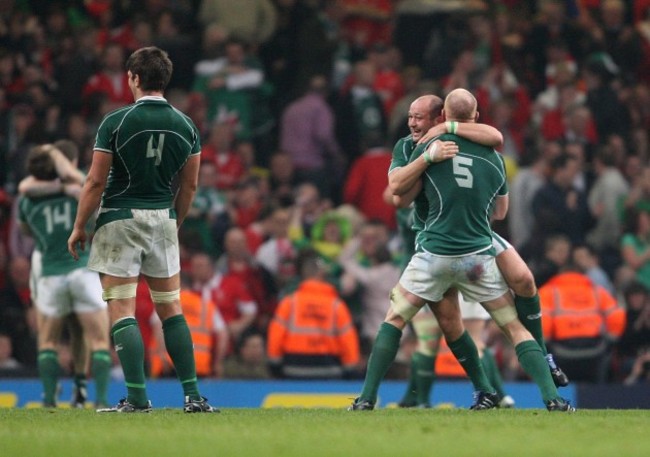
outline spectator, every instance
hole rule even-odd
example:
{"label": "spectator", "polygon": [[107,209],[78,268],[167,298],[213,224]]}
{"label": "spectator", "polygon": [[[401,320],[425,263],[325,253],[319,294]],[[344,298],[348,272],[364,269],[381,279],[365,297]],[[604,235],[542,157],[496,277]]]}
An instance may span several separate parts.
{"label": "spectator", "polygon": [[280,122],[280,148],[290,156],[295,170],[296,176],[299,181],[309,181],[318,186],[321,195],[330,197],[334,191],[334,187],[345,163],[335,136],[335,121],[334,114],[325,99],[327,88],[327,80],[322,76],[314,76],[310,81],[308,89],[304,95],[290,104],[284,109]]}
{"label": "spectator", "polygon": [[376,197],[381,194],[388,184],[387,171],[390,166],[392,155],[390,150],[386,146],[382,138],[373,138],[374,142],[369,143],[363,155],[356,160],[351,167],[344,184],[343,195],[344,203],[350,204],[359,209],[366,219],[374,219],[381,220],[392,230],[396,229],[395,208],[387,203],[382,199]]}
{"label": "spectator", "polygon": [[211,255],[216,256],[218,253],[217,243],[215,239],[214,227],[219,217],[225,214],[226,208],[226,198],[217,188],[217,171],[214,162],[208,161],[202,161],[199,169],[198,186],[192,205],[184,222],[180,229],[180,234],[192,234],[197,237],[201,249]]}
{"label": "spectator", "polygon": [[537,146],[527,153],[520,163],[521,167],[511,182],[509,195],[510,199],[508,218],[508,225],[511,244],[520,249],[525,246],[530,239],[534,223],[534,215],[532,209],[532,202],[536,192],[545,185],[550,166],[550,162],[563,151],[559,142],[540,140]]}
{"label": "spectator", "polygon": [[245,174],[245,169],[243,159],[238,155],[234,145],[235,135],[231,124],[226,122],[215,122],[211,128],[206,142],[202,147],[202,160],[207,160],[213,162],[216,167],[216,188],[221,191],[229,191],[234,190]]}
{"label": "spectator", "polygon": [[543,325],[545,339],[558,365],[562,366],[571,380],[598,383],[607,382],[612,348],[613,343],[622,335],[625,327],[625,311],[617,303],[614,297],[603,288],[595,284],[585,275],[577,271],[575,267],[568,266],[539,289],[540,299],[544,315]]}
{"label": "spectator", "polygon": [[633,272],[637,280],[646,287],[650,289],[650,211],[646,209],[631,209],[627,211],[626,222],[626,229],[621,241],[621,253],[623,261],[623,267]]}
{"label": "spectator", "polygon": [[387,227],[380,222],[366,222],[362,227],[358,235],[349,241],[339,258],[343,271],[341,282],[342,295],[347,296],[359,287],[361,291],[361,307],[359,315],[361,347],[363,355],[369,355],[372,343],[379,328],[384,319],[386,311],[386,299],[389,295],[392,285],[398,281],[400,276],[400,268],[394,263],[386,245],[388,233]]}
{"label": "spectator", "polygon": [[592,227],[593,219],[588,207],[586,194],[576,189],[573,183],[580,170],[580,162],[575,158],[565,153],[555,158],[551,163],[551,175],[547,184],[538,191],[533,199],[532,205],[535,222],[533,234],[533,238],[537,244],[550,235],[559,233],[567,235],[572,243],[580,243],[584,241],[585,233]]}
{"label": "spectator", "polygon": [[24,257],[15,257],[10,260],[8,275],[8,284],[0,292],[0,321],[2,326],[0,330],[11,337],[14,357],[22,364],[28,366],[36,366],[36,313],[31,301],[29,285],[30,273],[30,261]]}
{"label": "spectator", "polygon": [[290,238],[295,242],[302,239],[311,237],[311,231],[313,226],[316,222],[327,210],[331,208],[331,203],[326,199],[322,198],[318,188],[312,183],[307,182],[301,184],[296,188],[294,201],[295,203],[292,209],[292,220],[289,233]]}
{"label": "spectator", "polygon": [[226,359],[224,366],[224,378],[229,379],[268,379],[270,376],[267,365],[265,342],[263,334],[256,330],[247,330],[241,336],[236,345],[235,353]]}
{"label": "spectator", "polygon": [[650,292],[640,283],[634,281],[623,289],[623,296],[625,301],[626,311],[626,323],[624,332],[617,344],[617,349],[618,361],[621,373],[624,376],[632,370],[632,366],[639,352],[650,346]]}
{"label": "spectator", "polygon": [[224,28],[227,34],[250,43],[255,48],[269,39],[275,30],[277,19],[276,11],[271,0],[244,0],[236,2],[229,0],[203,0],[198,11],[198,19],[203,26],[219,25]]}
{"label": "spectator", "polygon": [[587,276],[593,283],[603,288],[613,296],[616,296],[616,291],[612,282],[609,276],[601,266],[598,254],[594,248],[590,244],[575,245],[573,248],[571,260],[576,266],[580,272]]}
{"label": "spectator", "polygon": [[531,267],[534,274],[536,284],[540,287],[546,283],[550,278],[556,275],[569,263],[571,256],[572,245],[568,237],[562,234],[556,234],[548,237],[545,242],[543,248],[544,250],[541,258],[533,260]]}
{"label": "spectator", "polygon": [[362,154],[369,138],[383,135],[387,128],[387,120],[380,95],[374,88],[374,84],[377,72],[375,64],[367,60],[355,63],[353,70],[352,83],[349,89],[342,88],[344,93],[340,93],[334,103],[335,109],[337,138],[349,164]]}
{"label": "spectator", "polygon": [[255,256],[256,260],[273,278],[275,285],[275,290],[281,290],[291,282],[296,276],[295,267],[295,260],[297,253],[295,248],[288,235],[291,218],[291,210],[287,208],[282,208],[278,207],[271,212],[269,224],[270,224],[269,232],[270,236],[260,247]]}
{"label": "spectator", "polygon": [[[246,315],[248,320],[253,313],[253,321],[262,329],[272,314],[276,304],[276,298],[270,291],[271,280],[264,270],[255,262],[255,258],[248,245],[245,231],[237,227],[233,227],[226,232],[224,243],[224,253],[219,257],[216,267],[217,271],[227,278],[234,277],[245,287],[252,303],[240,308],[233,303],[226,303],[222,306],[217,299],[217,304],[220,308],[227,322],[236,316]],[[245,328],[241,329],[235,336],[235,340]]]}
{"label": "spectator", "polygon": [[93,75],[83,87],[82,94],[85,104],[86,113],[90,115],[90,108],[92,104],[102,96],[106,98],[110,106],[106,108],[107,112],[127,104],[133,103],[133,96],[129,87],[127,74],[124,70],[125,56],[125,51],[123,47],[116,43],[109,43],[102,52],[102,69]]}
{"label": "spectator", "polygon": [[341,300],[333,286],[325,281],[326,271],[318,253],[310,249],[300,252],[295,266],[302,280],[296,292],[284,298],[280,303],[269,326],[267,355],[269,359],[271,373],[275,377],[298,379],[338,379],[351,376],[358,367],[359,359],[359,342],[347,305]]}
{"label": "spectator", "polygon": [[298,184],[298,180],[293,161],[290,155],[283,151],[278,151],[271,156],[269,163],[269,183],[272,202],[281,206],[290,206],[293,202],[293,193]]}
{"label": "spectator", "polygon": [[240,336],[254,321],[257,313],[257,305],[248,291],[245,283],[237,276],[225,274],[215,270],[214,262],[206,253],[197,253],[191,256],[190,271],[193,291],[201,296],[204,302],[213,302],[224,320],[230,336],[228,351],[232,350],[232,346]]}
{"label": "spectator", "polygon": [[587,90],[587,106],[591,112],[599,138],[605,138],[611,134],[617,134],[625,137],[629,136],[630,118],[628,110],[621,102],[617,93],[612,85],[612,81],[620,72],[613,62],[610,54],[596,54],[589,57],[584,69],[584,79]]}
{"label": "spectator", "polygon": [[391,18],[393,11],[393,7],[392,2],[385,0],[342,0],[340,4],[345,13],[343,24],[343,34],[351,48],[358,50],[360,54],[369,49],[376,44],[387,44],[391,38]]}
{"label": "spectator", "polygon": [[329,78],[333,74],[334,54],[340,42],[337,32],[330,33],[329,23],[325,20],[314,5],[298,0],[275,0],[275,5],[278,18],[278,25],[273,35],[260,49],[259,53],[265,65],[265,70],[275,89],[274,95],[276,112],[283,110],[287,104],[300,95],[310,84],[310,80],[316,75],[323,75]]}
{"label": "spectator", "polygon": [[620,261],[620,248],[617,241],[622,235],[622,227],[620,213],[622,204],[629,192],[629,186],[622,174],[616,166],[615,158],[610,147],[605,146],[600,149],[594,158],[592,168],[596,176],[596,180],[589,191],[588,200],[590,210],[596,219],[596,224],[588,233],[586,239],[598,252],[603,260],[608,271],[612,272]]}

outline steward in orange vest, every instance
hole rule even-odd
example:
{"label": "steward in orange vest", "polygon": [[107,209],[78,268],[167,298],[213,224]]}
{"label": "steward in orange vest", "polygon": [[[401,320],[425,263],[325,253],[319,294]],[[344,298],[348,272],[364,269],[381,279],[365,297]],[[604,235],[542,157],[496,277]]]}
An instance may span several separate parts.
{"label": "steward in orange vest", "polygon": [[544,315],[543,324],[544,336],[551,347],[557,363],[565,368],[570,379],[578,381],[605,382],[612,344],[622,335],[625,327],[625,310],[617,305],[615,298],[604,288],[595,284],[585,275],[577,271],[571,270],[553,276],[539,291],[542,310]]}
{"label": "steward in orange vest", "polygon": [[313,249],[306,249],[298,255],[297,268],[303,279],[296,292],[287,296],[279,303],[269,327],[267,349],[271,373],[277,377],[305,379],[330,379],[343,378],[356,370],[360,357],[358,336],[347,306],[339,296],[335,288],[323,279],[326,273],[323,262]]}
{"label": "steward in orange vest", "polygon": [[[204,301],[200,295],[190,290],[182,289],[180,295],[182,310],[190,330],[193,343],[197,376],[204,377],[221,374],[219,367],[222,362],[227,346],[228,336],[225,324],[219,312],[212,301]],[[152,339],[150,359],[150,376],[157,377],[168,375],[173,372],[173,364],[166,351],[160,331],[158,336]],[[221,334],[218,345],[216,339],[217,334]]]}

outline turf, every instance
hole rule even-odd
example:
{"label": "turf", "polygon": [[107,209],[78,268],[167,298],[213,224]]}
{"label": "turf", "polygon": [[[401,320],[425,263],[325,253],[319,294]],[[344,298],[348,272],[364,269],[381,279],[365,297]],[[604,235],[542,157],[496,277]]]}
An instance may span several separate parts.
{"label": "turf", "polygon": [[24,457],[35,456],[118,456],[155,457],[246,456],[420,456],[543,456],[547,457],[576,456],[633,456],[650,455],[650,410],[582,410],[570,415],[530,409],[475,412],[457,409],[412,410],[386,409],[369,412],[351,412],[335,409],[227,409],[218,414],[183,414],[180,410],[158,409],[149,414],[98,414],[91,410],[0,409],[0,455]]}

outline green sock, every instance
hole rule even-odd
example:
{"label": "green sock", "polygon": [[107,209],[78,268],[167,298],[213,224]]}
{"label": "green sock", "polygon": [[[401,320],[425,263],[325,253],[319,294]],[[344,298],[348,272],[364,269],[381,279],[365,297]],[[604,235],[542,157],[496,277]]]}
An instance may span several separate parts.
{"label": "green sock", "polygon": [[110,378],[110,371],[112,364],[110,353],[106,350],[99,350],[93,352],[91,356],[91,371],[95,384],[96,396],[95,403],[98,405],[108,405],[107,395]]}
{"label": "green sock", "polygon": [[528,330],[541,348],[543,355],[547,355],[547,350],[543,334],[540,301],[538,293],[537,293],[532,297],[524,297],[516,295],[514,299],[515,305],[519,319],[527,330]]}
{"label": "green sock", "polygon": [[478,355],[477,347],[466,330],[456,341],[448,342],[448,346],[463,368],[469,377],[476,391],[491,393],[495,392],[486,375]]}
{"label": "green sock", "polygon": [[500,398],[504,398],[506,394],[504,390],[501,375],[495,359],[491,351],[486,348],[483,352],[483,357],[481,358],[481,362],[488,378],[491,384],[495,389]]}
{"label": "green sock", "polygon": [[77,389],[83,389],[87,387],[87,382],[86,375],[82,373],[78,373],[74,375],[73,380],[74,384]]}
{"label": "green sock", "polygon": [[369,360],[365,379],[360,399],[376,403],[379,386],[395,358],[399,347],[402,331],[391,324],[384,322],[381,325],[375,340]]}
{"label": "green sock", "polygon": [[193,400],[200,400],[201,397],[199,393],[196,372],[192,338],[184,316],[181,314],[166,319],[162,324],[164,339],[167,351],[174,365],[179,380],[180,380],[185,396],[189,396]]}
{"label": "green sock", "polygon": [[537,342],[532,340],[528,340],[520,343],[515,348],[518,359],[520,364],[526,373],[530,376],[540,389],[542,396],[544,402],[558,398],[558,392],[552,378],[545,358]]}
{"label": "green sock", "polygon": [[416,375],[415,379],[416,387],[416,396],[418,405],[429,404],[431,391],[435,378],[435,373],[434,369],[435,361],[435,356],[428,356],[424,354],[415,352],[414,357],[416,360]]}
{"label": "green sock", "polygon": [[48,349],[39,351],[37,362],[39,375],[43,385],[43,403],[47,406],[52,406],[56,405],[56,391],[61,368],[59,363],[57,351]]}
{"label": "green sock", "polygon": [[136,319],[132,317],[128,317],[117,322],[113,325],[111,332],[116,352],[120,360],[124,374],[127,391],[127,400],[132,404],[139,407],[146,406],[148,402],[145,383],[144,356],[144,346],[141,334]]}
{"label": "green sock", "polygon": [[416,389],[416,379],[417,365],[416,363],[417,359],[416,355],[419,353],[414,352],[411,358],[409,380],[406,391],[400,403],[405,406],[414,406],[417,404]]}

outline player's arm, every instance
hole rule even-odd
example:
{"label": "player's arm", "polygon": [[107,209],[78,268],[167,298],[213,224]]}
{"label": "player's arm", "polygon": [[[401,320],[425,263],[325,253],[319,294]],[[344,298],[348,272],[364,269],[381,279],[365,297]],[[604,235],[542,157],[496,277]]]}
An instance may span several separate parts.
{"label": "player's arm", "polygon": [[190,157],[181,170],[179,177],[179,186],[174,205],[177,216],[177,227],[181,227],[180,226],[187,215],[195,195],[198,185],[198,173],[200,165],[200,154],[195,154]]}
{"label": "player's arm", "polygon": [[90,169],[81,192],[80,199],[72,233],[68,241],[68,250],[75,259],[78,259],[77,248],[77,242],[82,250],[85,250],[86,234],[85,228],[89,219],[95,212],[100,204],[102,195],[106,186],[113,158],[112,154],[95,149]]}
{"label": "player's arm", "polygon": [[77,169],[59,149],[55,148],[48,151],[54,162],[57,174],[61,180],[67,183],[75,183],[81,185],[84,183],[85,177],[81,171]]}
{"label": "player's arm", "polygon": [[494,220],[501,220],[505,219],[508,211],[509,201],[509,197],[507,194],[502,196],[498,196],[496,199],[494,208],[492,216]]}
{"label": "player's arm", "polygon": [[418,180],[405,194],[401,195],[393,195],[392,204],[398,208],[404,208],[409,206],[414,200],[421,191],[423,186],[421,180]]}
{"label": "player's arm", "polygon": [[60,179],[48,180],[39,180],[32,176],[28,176],[21,180],[18,186],[18,193],[27,197],[33,198],[37,198],[49,195],[60,194],[64,189],[64,185]]}
{"label": "player's arm", "polygon": [[414,152],[417,158],[408,164],[390,171],[388,176],[389,186],[394,196],[399,196],[411,191],[412,187],[418,182],[421,176],[430,164],[454,157],[458,152],[458,145],[452,141],[444,141],[436,140],[426,146],[422,145],[417,147],[423,152],[418,153],[418,149]]}
{"label": "player's arm", "polygon": [[446,133],[454,133],[461,137],[476,143],[492,147],[500,147],[503,143],[503,136],[499,130],[487,124],[471,123],[457,123],[452,127],[451,122],[447,121],[433,126],[418,142],[419,145],[427,142],[434,138]]}

